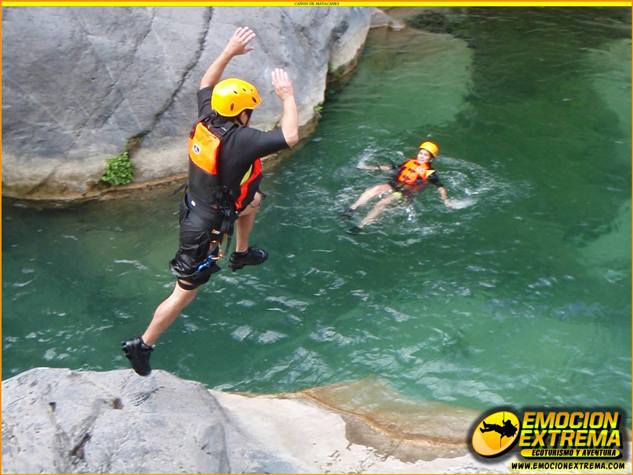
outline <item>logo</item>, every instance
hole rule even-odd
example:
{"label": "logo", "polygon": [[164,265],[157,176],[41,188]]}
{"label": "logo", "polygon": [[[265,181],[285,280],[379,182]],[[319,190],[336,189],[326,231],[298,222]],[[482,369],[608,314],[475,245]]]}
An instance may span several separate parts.
{"label": "logo", "polygon": [[472,435],[472,448],[478,454],[484,457],[494,457],[502,455],[512,449],[518,438],[521,425],[519,419],[513,412],[504,410],[492,413],[485,417],[475,428]]}
{"label": "logo", "polygon": [[476,455],[490,459],[508,453],[516,447],[517,460],[511,463],[511,471],[518,472],[534,470],[553,470],[557,471],[574,470],[607,471],[624,470],[626,463],[622,462],[625,432],[619,428],[625,417],[621,410],[590,409],[526,409],[520,412],[499,408],[482,417],[472,430],[471,438],[471,446]]}
{"label": "logo", "polygon": [[196,143],[194,143],[192,147],[193,152],[198,155],[201,153],[201,149],[199,145]]}

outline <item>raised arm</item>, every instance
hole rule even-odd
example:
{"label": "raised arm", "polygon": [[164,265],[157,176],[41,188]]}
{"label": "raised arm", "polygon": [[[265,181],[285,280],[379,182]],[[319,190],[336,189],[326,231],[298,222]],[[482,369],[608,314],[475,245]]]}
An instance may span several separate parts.
{"label": "raised arm", "polygon": [[283,110],[280,124],[282,132],[287,144],[291,147],[299,142],[298,116],[292,83],[288,77],[287,73],[284,69],[276,68],[272,73],[272,84],[276,94],[281,100],[283,104]]}
{"label": "raised arm", "polygon": [[238,27],[223,51],[209,67],[203,76],[200,83],[200,89],[215,86],[219,81],[227,65],[234,56],[245,54],[253,50],[248,45],[256,36],[254,32],[248,27]]}

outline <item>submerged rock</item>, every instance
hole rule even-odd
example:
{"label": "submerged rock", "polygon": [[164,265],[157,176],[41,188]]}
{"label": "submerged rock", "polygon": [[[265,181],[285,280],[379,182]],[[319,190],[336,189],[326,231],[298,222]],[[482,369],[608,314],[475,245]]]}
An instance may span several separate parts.
{"label": "submerged rock", "polygon": [[[614,113],[617,120],[610,123],[610,127],[619,127],[623,141],[631,140],[631,57],[632,49],[631,38],[613,40],[613,41],[604,45],[599,49],[593,49],[586,52],[587,67],[592,71],[593,85],[597,94],[607,107]],[[614,160],[622,164],[631,165],[630,147],[622,147],[623,153],[617,153],[607,157],[610,160]],[[622,100],[623,96],[629,100]]]}
{"label": "submerged rock", "polygon": [[145,7],[141,8],[9,8],[3,9],[3,192],[8,196],[35,199],[79,198],[97,189],[106,160],[128,149],[132,151],[136,182],[145,183],[185,174],[187,163],[183,158],[188,131],[196,117],[196,92],[203,73],[221,51],[237,26],[250,25],[257,34],[253,52],[235,58],[226,69],[225,76],[240,76],[254,83],[262,93],[263,105],[253,117],[253,126],[264,129],[273,128],[280,117],[281,106],[272,89],[270,75],[275,67],[286,67],[294,83],[301,125],[308,125],[316,117],[315,107],[323,102],[328,72],[336,73],[355,61],[365,41],[373,8],[324,8]]}
{"label": "submerged rock", "polygon": [[434,405],[425,408],[403,401],[385,386],[373,381],[339,385],[297,393],[273,396],[251,396],[209,391],[201,384],[180,379],[164,371],[155,371],[147,378],[140,378],[130,370],[102,372],[83,372],[66,369],[37,368],[3,381],[2,409],[3,413],[3,473],[276,473],[408,473],[457,472],[498,473],[507,470],[507,463],[482,464],[466,453],[464,431],[475,412]]}

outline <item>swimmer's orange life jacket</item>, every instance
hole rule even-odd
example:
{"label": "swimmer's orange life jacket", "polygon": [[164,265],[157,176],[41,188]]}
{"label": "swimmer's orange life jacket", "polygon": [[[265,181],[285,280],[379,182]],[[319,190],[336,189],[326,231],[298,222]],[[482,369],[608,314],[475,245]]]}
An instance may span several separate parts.
{"label": "swimmer's orange life jacket", "polygon": [[416,159],[411,159],[400,166],[396,177],[396,181],[408,186],[412,186],[422,182],[422,184],[426,184],[428,177],[432,175],[435,171],[428,162],[420,164]]}

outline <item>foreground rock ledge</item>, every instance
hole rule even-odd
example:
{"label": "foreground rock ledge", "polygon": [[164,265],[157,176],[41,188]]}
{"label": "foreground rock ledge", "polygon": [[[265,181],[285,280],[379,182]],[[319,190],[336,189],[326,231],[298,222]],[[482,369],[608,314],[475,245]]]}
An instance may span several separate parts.
{"label": "foreground rock ledge", "polygon": [[[328,399],[317,391],[273,396],[248,396],[208,390],[201,384],[181,379],[164,371],[154,371],[150,377],[141,378],[128,369],[103,372],[84,372],[65,369],[36,368],[4,381],[2,391],[3,473],[234,473],[257,472],[283,473],[372,472],[384,473],[477,472],[503,472],[506,466],[480,464],[465,452],[463,439],[455,441],[420,437],[397,436],[394,428],[384,433],[379,427],[371,428],[371,418],[326,407],[316,399]],[[434,443],[440,453],[453,454],[451,458],[429,458]],[[410,449],[400,453],[406,461],[389,454],[408,444]],[[413,460],[416,443],[422,456],[433,460]],[[359,389],[352,384],[333,394]],[[372,446],[355,442],[363,439],[371,441]]]}

